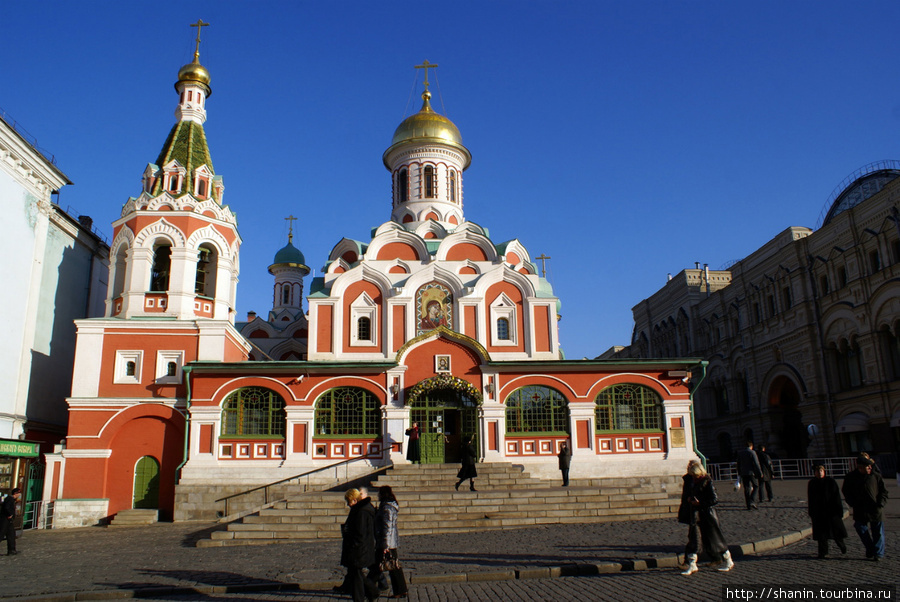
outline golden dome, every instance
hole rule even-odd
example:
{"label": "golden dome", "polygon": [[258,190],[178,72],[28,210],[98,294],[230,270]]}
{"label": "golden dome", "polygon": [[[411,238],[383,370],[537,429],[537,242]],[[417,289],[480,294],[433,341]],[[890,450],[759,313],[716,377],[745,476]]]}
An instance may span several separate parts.
{"label": "golden dome", "polygon": [[464,168],[468,166],[471,160],[471,156],[468,150],[462,143],[462,139],[459,129],[447,118],[435,112],[430,105],[431,93],[426,90],[422,95],[423,105],[419,112],[405,119],[397,128],[394,133],[391,145],[385,153],[384,158],[386,162],[388,154],[401,144],[418,141],[425,142],[435,142],[447,144],[460,150],[466,158]]}
{"label": "golden dome", "polygon": [[424,103],[421,110],[403,121],[395,131],[391,145],[408,140],[423,138],[435,138],[456,144],[462,145],[462,137],[457,127],[447,118],[433,111],[430,104],[431,93],[427,91],[422,95]]}
{"label": "golden dome", "polygon": [[202,85],[206,88],[207,96],[211,95],[211,90],[209,85],[210,81],[210,76],[208,71],[204,66],[200,64],[196,54],[194,61],[184,66],[179,70],[178,77],[177,87],[178,83],[197,83]]}

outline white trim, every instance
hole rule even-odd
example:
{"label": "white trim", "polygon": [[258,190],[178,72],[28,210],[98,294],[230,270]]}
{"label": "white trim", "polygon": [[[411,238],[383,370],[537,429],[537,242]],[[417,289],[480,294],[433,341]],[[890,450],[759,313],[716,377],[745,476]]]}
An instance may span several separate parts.
{"label": "white trim", "polygon": [[[116,384],[141,384],[142,362],[143,350],[117,350],[114,371],[114,377],[113,382]],[[127,368],[130,361],[135,363],[134,375],[127,375]]]}
{"label": "white trim", "polygon": [[[156,382],[159,384],[180,384],[182,380],[182,369],[184,357],[184,351],[165,351],[161,350],[157,351],[156,366]],[[168,370],[168,364],[173,361],[176,366],[175,375],[170,376],[167,374]]]}

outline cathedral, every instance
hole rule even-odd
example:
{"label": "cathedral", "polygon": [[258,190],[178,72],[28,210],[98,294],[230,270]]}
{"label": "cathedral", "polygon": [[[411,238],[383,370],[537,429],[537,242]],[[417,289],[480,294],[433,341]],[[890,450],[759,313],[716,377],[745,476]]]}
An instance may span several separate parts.
{"label": "cathedral", "polygon": [[[701,378],[706,364],[698,360],[565,360],[558,339],[560,302],[522,241],[492,241],[488,230],[465,217],[463,175],[473,159],[457,126],[432,108],[426,60],[421,109],[398,125],[382,157],[392,194],[387,221],[373,229],[370,241],[340,238],[306,289],[310,268],[291,236],[267,268],[273,277],[272,308],[265,317],[250,313],[244,323],[236,319],[235,304],[242,240],[226,197],[223,176],[215,172],[204,129],[212,90],[210,74],[201,63],[199,32],[194,60],[178,71],[176,120],[156,160],[144,168],[140,195],[128,199],[115,222],[109,254],[109,286],[104,317],[77,320],[77,342],[67,436],[48,457],[43,500],[53,505],[54,527],[98,524],[131,507],[157,509],[162,519],[208,518],[210,513],[190,507],[190,488],[214,484],[228,494],[302,475],[309,486],[324,490],[392,465],[408,463],[409,429],[418,424],[422,463],[458,463],[461,442],[472,437],[481,462],[519,463],[541,478],[558,478],[557,457],[562,442],[571,441],[573,474],[583,477],[681,475],[687,460],[696,457],[690,378]],[[239,209],[247,199],[228,199]]]}

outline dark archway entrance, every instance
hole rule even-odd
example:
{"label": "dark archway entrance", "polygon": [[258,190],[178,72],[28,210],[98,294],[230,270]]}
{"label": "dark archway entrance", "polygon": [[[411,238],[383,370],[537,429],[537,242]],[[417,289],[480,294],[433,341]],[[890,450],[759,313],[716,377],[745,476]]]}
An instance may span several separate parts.
{"label": "dark archway entrance", "polygon": [[772,383],[769,394],[769,416],[772,430],[780,436],[780,442],[786,458],[806,458],[809,441],[807,430],[802,421],[802,415],[799,409],[801,397],[800,393],[793,381],[785,376],[779,376]]}
{"label": "dark archway entrance", "polygon": [[479,445],[477,408],[481,401],[476,389],[467,382],[448,375],[442,375],[422,382],[413,388],[409,403],[411,422],[418,422],[420,431],[421,461],[424,464],[459,462],[461,444],[464,436],[472,436],[477,449]]}

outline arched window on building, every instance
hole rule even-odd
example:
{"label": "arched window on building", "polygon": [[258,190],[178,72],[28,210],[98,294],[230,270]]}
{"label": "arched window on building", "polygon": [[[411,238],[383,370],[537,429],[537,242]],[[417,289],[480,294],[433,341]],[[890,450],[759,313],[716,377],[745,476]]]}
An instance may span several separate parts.
{"label": "arched window on building", "polygon": [[879,333],[879,337],[883,347],[883,356],[885,359],[885,371],[889,379],[894,380],[900,379],[900,339],[895,332],[885,326]]}
{"label": "arched window on building", "polygon": [[398,199],[400,203],[405,203],[408,199],[408,191],[409,187],[408,178],[408,170],[404,168],[398,172],[397,180],[398,192]]}
{"label": "arched window on building", "polygon": [[362,341],[371,341],[371,322],[370,318],[366,317],[360,317],[357,322],[357,340]]}
{"label": "arched window on building", "polygon": [[569,432],[569,411],[567,399],[556,389],[540,385],[532,385],[515,390],[506,400],[506,433],[511,434],[537,433],[548,434],[564,434]]}
{"label": "arched window on building", "polygon": [[289,285],[284,285],[282,288],[282,304],[287,306],[290,302],[291,296],[291,289]]}
{"label": "arched window on building", "polygon": [[844,391],[860,387],[863,383],[864,377],[861,352],[857,342],[850,343],[846,339],[837,344],[833,344],[828,351],[832,365],[836,386],[839,391]]}
{"label": "arched window on building", "polygon": [[154,249],[154,253],[153,264],[151,274],[150,291],[157,292],[163,292],[168,291],[169,285],[169,278],[171,266],[171,247],[167,244],[159,244]]}
{"label": "arched window on building", "polygon": [[198,249],[198,258],[196,270],[195,287],[195,294],[211,298],[215,297],[216,274],[217,268],[217,254],[215,248],[209,245],[205,244]]}
{"label": "arched window on building", "polygon": [[629,431],[662,431],[662,402],[660,397],[654,390],[642,385],[626,383],[609,386],[599,393],[596,399],[596,432]]}
{"label": "arched window on building", "polygon": [[425,166],[423,170],[423,178],[424,198],[436,198],[436,179],[435,168],[432,166]]}
{"label": "arched window on building", "polygon": [[223,403],[222,420],[222,436],[232,436],[283,437],[285,432],[285,403],[282,397],[274,391],[260,387],[246,387],[235,391],[229,394]]}
{"label": "arched window on building", "polygon": [[315,405],[315,436],[347,436],[374,437],[381,434],[381,413],[379,400],[369,391],[356,387],[339,387],[327,391],[318,398]]}
{"label": "arched window on building", "polygon": [[449,200],[452,202],[456,202],[457,198],[457,179],[455,170],[450,170],[449,175]]}

